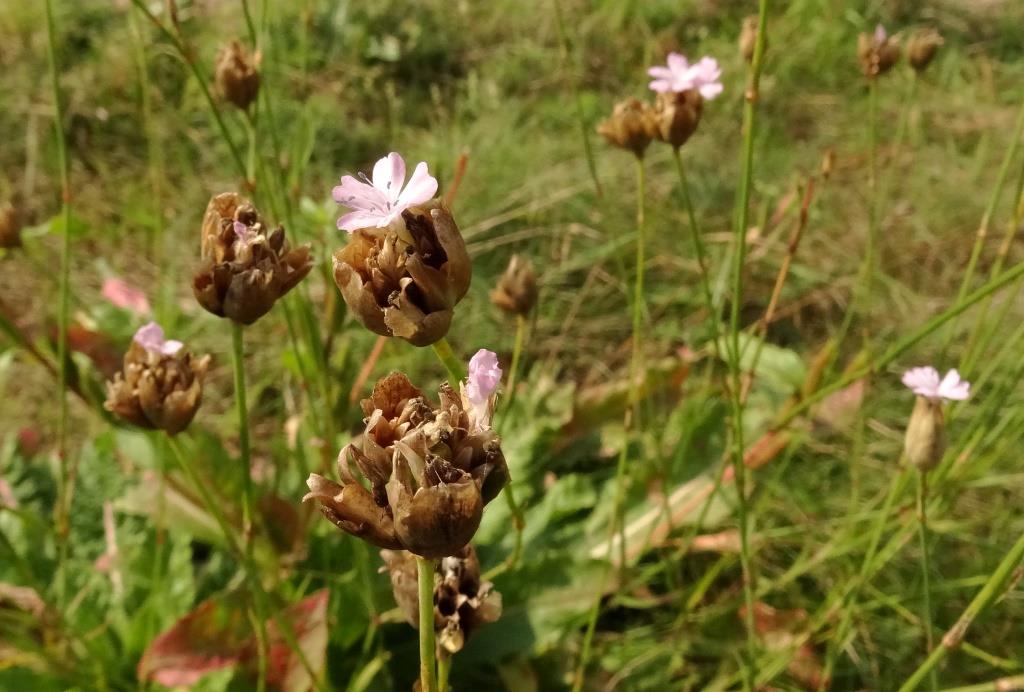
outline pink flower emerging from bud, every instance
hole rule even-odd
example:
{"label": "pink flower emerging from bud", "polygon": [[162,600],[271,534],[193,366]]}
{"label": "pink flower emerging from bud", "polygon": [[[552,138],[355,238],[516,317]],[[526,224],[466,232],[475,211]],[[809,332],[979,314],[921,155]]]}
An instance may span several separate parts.
{"label": "pink flower emerging from bud", "polygon": [[660,93],[671,92],[683,92],[696,89],[706,101],[714,99],[724,90],[720,80],[721,70],[716,60],[707,56],[703,57],[697,62],[691,65],[682,54],[671,52],[667,58],[667,66],[652,66],[647,72],[653,79],[648,86],[653,90]]}
{"label": "pink flower emerging from bud", "polygon": [[149,352],[154,354],[171,356],[178,352],[183,346],[182,342],[174,340],[165,340],[164,329],[154,322],[150,322],[138,330],[132,339]]}
{"label": "pink flower emerging from bud", "polygon": [[102,288],[102,296],[117,307],[131,311],[138,315],[148,315],[151,311],[150,305],[144,293],[127,282],[119,278],[109,278],[104,281]]}
{"label": "pink flower emerging from bud", "polygon": [[888,39],[888,35],[885,27],[881,24],[877,24],[874,33],[874,38],[876,42],[880,43],[884,43]]}
{"label": "pink flower emerging from bud", "polygon": [[926,366],[909,369],[902,377],[902,383],[916,394],[930,399],[961,400],[967,399],[970,393],[970,383],[961,379],[957,369],[950,369],[941,380],[938,372],[934,367]]}
{"label": "pink flower emerging from bud", "polygon": [[374,167],[371,180],[360,174],[361,180],[349,175],[342,176],[340,185],[333,188],[332,195],[336,202],[353,210],[338,219],[337,227],[350,233],[360,229],[372,227],[386,227],[401,217],[402,211],[412,206],[419,205],[432,199],[438,187],[437,180],[429,174],[426,162],[419,162],[403,190],[406,170],[404,159],[397,152],[392,152],[377,161]]}
{"label": "pink flower emerging from bud", "polygon": [[469,373],[466,385],[466,395],[474,407],[479,407],[487,403],[496,390],[501,381],[502,373],[496,354],[488,349],[481,349],[469,360]]}

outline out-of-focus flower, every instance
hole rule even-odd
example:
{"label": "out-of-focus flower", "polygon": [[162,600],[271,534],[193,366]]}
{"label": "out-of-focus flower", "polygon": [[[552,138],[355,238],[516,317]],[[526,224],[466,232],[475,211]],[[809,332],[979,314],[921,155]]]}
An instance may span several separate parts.
{"label": "out-of-focus flower", "polygon": [[528,315],[536,303],[538,295],[538,289],[536,275],[532,264],[528,259],[524,259],[518,255],[513,255],[505,271],[490,294],[490,299],[493,304],[509,314],[520,316]]}
{"label": "out-of-focus flower", "polygon": [[222,96],[237,107],[245,111],[257,97],[260,85],[260,76],[258,70],[259,57],[251,58],[246,50],[239,41],[234,40],[222,48],[217,59],[215,69],[215,83]]}
{"label": "out-of-focus flower", "polygon": [[697,90],[704,99],[710,100],[718,96],[723,90],[721,82],[721,70],[716,60],[707,56],[692,64],[681,54],[673,52],[667,56],[667,66],[654,66],[648,69],[648,74],[654,78],[649,85],[652,90],[659,93]]}
{"label": "out-of-focus flower", "polygon": [[342,176],[340,185],[333,188],[332,195],[336,202],[353,210],[338,219],[337,227],[350,233],[360,229],[372,227],[385,228],[401,217],[402,212],[410,207],[422,204],[432,199],[438,187],[437,180],[429,174],[426,162],[418,163],[410,179],[404,188],[406,169],[404,159],[397,152],[392,152],[378,160],[374,166],[371,180],[360,174],[362,181],[350,175]]}
{"label": "out-of-focus flower", "polygon": [[104,298],[117,307],[127,310],[141,316],[147,315],[152,311],[146,296],[142,291],[121,278],[109,278],[104,281],[101,292]]}
{"label": "out-of-focus flower", "polygon": [[[479,560],[473,547],[469,544],[459,554],[443,558],[436,566],[434,594],[434,626],[437,636],[436,643],[439,656],[450,656],[460,651],[471,634],[481,626],[499,619],[502,612],[501,594],[494,589],[492,583],[481,579]],[[382,550],[381,554],[389,574],[395,599],[406,621],[415,628],[419,628],[417,565],[411,554],[403,551]]]}
{"label": "out-of-focus flower", "polygon": [[897,37],[890,37],[880,23],[872,34],[859,34],[858,39],[858,57],[864,74],[870,78],[876,77],[890,70],[897,62],[900,56],[900,47]]}
{"label": "out-of-focus flower", "polygon": [[454,313],[454,307],[468,292],[472,273],[471,263],[465,242],[450,212],[441,199],[434,199],[417,206],[408,207],[385,228],[363,228],[350,233],[348,245],[334,253],[334,278],[348,306],[364,326],[377,334],[400,337],[417,346],[431,345],[446,335]]}
{"label": "out-of-focus flower", "polygon": [[201,249],[202,264],[193,279],[193,292],[200,305],[210,312],[240,324],[251,324],[268,312],[275,302],[298,284],[311,270],[313,262],[308,245],[290,249],[285,237],[285,230],[280,226],[271,231],[248,200],[235,193],[223,193],[212,198],[207,206],[202,226]]}
{"label": "out-of-focus flower", "polygon": [[108,393],[105,408],[128,422],[143,428],[160,429],[173,435],[186,428],[193,418],[201,403],[202,381],[209,364],[209,356],[196,360],[180,342],[165,340],[163,330],[157,325],[151,323],[139,329],[125,355],[123,368],[107,386]]}
{"label": "out-of-focus flower", "polygon": [[21,247],[22,243],[21,234],[21,220],[18,211],[9,201],[0,206],[0,248],[11,249]]}
{"label": "out-of-focus flower", "polygon": [[[491,430],[474,427],[462,401],[447,384],[441,386],[441,407],[434,408],[404,374],[393,373],[376,383],[371,397],[361,402],[366,430],[342,450],[338,461],[340,484],[313,473],[307,482],[310,489],[304,500],[317,499],[325,516],[341,529],[382,548],[404,549],[430,559],[455,554],[469,542],[480,524],[484,504],[495,497],[507,481],[508,473],[497,436]],[[353,463],[360,473],[358,478],[351,467]]]}
{"label": "out-of-focus flower", "polygon": [[703,98],[697,90],[692,89],[682,92],[664,92],[657,95],[654,112],[658,139],[676,148],[680,147],[693,135],[697,128],[702,114]]}
{"label": "out-of-focus flower", "polygon": [[970,383],[961,379],[957,369],[950,369],[941,380],[938,371],[932,366],[911,368],[902,375],[902,382],[917,395],[933,399],[958,400],[967,399],[970,393]]}
{"label": "out-of-focus flower", "polygon": [[598,124],[597,131],[612,145],[630,151],[638,157],[642,157],[648,145],[657,134],[657,122],[651,106],[633,97],[616,104],[611,117]]}
{"label": "out-of-focus flower", "polygon": [[497,356],[494,352],[486,349],[479,349],[469,361],[467,382],[465,388],[468,399],[475,407],[485,404],[497,390],[502,378],[502,370],[499,364]]}
{"label": "out-of-focus flower", "polygon": [[943,44],[944,40],[937,30],[929,27],[918,31],[913,34],[908,42],[907,51],[908,60],[915,71],[920,72],[927,68],[933,59],[939,47]]}

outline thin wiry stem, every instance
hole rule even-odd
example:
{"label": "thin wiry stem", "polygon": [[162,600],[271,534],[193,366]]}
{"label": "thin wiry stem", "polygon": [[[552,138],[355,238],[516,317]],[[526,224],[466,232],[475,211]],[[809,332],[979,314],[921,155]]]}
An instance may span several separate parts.
{"label": "thin wiry stem", "polygon": [[62,603],[66,594],[66,576],[69,530],[68,519],[73,489],[75,468],[69,461],[68,437],[69,423],[68,396],[68,333],[70,292],[69,288],[71,253],[71,198],[67,150],[63,126],[63,111],[56,53],[56,33],[52,0],[46,0],[47,43],[49,67],[54,101],[54,121],[62,199],[62,236],[58,312],[58,338],[57,361],[59,386],[58,443],[59,470],[56,518],[59,562],[58,567],[58,597]]}
{"label": "thin wiry stem", "polygon": [[448,373],[449,379],[449,384],[454,388],[459,387],[459,382],[466,378],[466,372],[462,362],[458,359],[446,338],[443,338],[432,345],[433,351]]}
{"label": "thin wiry stem", "polygon": [[418,576],[419,624],[420,683],[421,689],[424,692],[437,692],[437,683],[435,671],[435,643],[434,620],[434,578],[435,568],[434,561],[416,556]]}
{"label": "thin wiry stem", "polygon": [[[929,535],[927,521],[927,507],[928,495],[927,472],[922,470],[918,475],[917,498],[916,497],[918,519],[920,548],[922,553],[921,561],[923,600],[922,625],[925,631],[926,651],[929,655],[934,647],[934,641],[932,623],[932,611],[930,582]],[[933,669],[929,675],[929,686],[933,692],[938,689],[938,682],[936,673]]]}
{"label": "thin wiry stem", "polygon": [[740,539],[740,559],[742,567],[746,622],[749,675],[743,674],[746,682],[756,677],[756,635],[754,621],[754,575],[750,552],[744,457],[744,445],[741,354],[740,345],[740,310],[743,294],[743,273],[746,250],[746,239],[752,183],[753,161],[757,105],[759,97],[759,83],[763,62],[768,1],[760,0],[756,45],[749,73],[744,112],[742,170],[738,195],[738,210],[736,227],[734,232],[730,324],[730,355],[729,359],[733,454],[732,461],[737,491],[737,510]]}

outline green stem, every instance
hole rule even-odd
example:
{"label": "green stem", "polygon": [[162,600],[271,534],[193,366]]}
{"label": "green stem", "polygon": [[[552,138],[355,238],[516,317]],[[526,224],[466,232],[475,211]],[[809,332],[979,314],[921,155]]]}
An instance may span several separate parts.
{"label": "green stem", "polygon": [[442,655],[438,661],[438,692],[448,692],[449,686],[450,672],[452,664],[452,656],[448,655]]}
{"label": "green stem", "polygon": [[521,315],[516,315],[516,331],[515,335],[511,362],[506,386],[507,398],[506,408],[510,408],[516,396],[516,387],[521,357],[524,343],[526,328],[526,321],[525,317]]}
{"label": "green stem", "polygon": [[445,337],[432,344],[433,351],[447,371],[449,378],[449,384],[454,388],[459,387],[459,382],[466,378],[466,371],[462,363],[456,356],[449,343]]}
{"label": "green stem", "polygon": [[419,613],[419,643],[420,665],[420,682],[422,692],[437,692],[437,681],[435,675],[435,643],[434,620],[434,582],[435,566],[433,560],[416,556],[418,575]]}
{"label": "green stem", "polygon": [[[917,498],[917,506],[920,548],[922,553],[921,564],[923,591],[924,595],[922,621],[925,632],[926,650],[929,655],[934,647],[934,641],[932,625],[932,612],[930,582],[930,565],[928,539],[927,510],[928,491],[926,470],[918,473]],[[933,669],[929,675],[929,687],[934,692],[939,688],[936,674]]]}
{"label": "green stem", "polygon": [[741,355],[740,346],[740,310],[743,294],[743,272],[746,250],[746,235],[749,216],[749,205],[752,187],[753,157],[759,84],[763,63],[768,0],[760,0],[756,45],[750,69],[744,108],[742,168],[738,200],[737,224],[734,232],[730,323],[731,351],[729,365],[731,383],[730,396],[732,406],[733,448],[732,461],[737,491],[737,510],[740,539],[740,558],[743,576],[743,587],[746,610],[746,627],[749,673],[744,675],[745,682],[756,678],[756,635],[754,619],[754,575],[750,552],[744,457],[744,446]]}
{"label": "green stem", "polygon": [[679,147],[673,147],[673,155],[680,184],[680,188],[688,218],[694,248],[699,267],[701,286],[710,324],[712,329],[711,340],[713,351],[717,357],[719,346],[719,333],[718,316],[715,310],[708,272],[708,267],[706,251],[696,217]]}
{"label": "green stem", "polygon": [[1000,598],[1024,557],[1024,534],[1022,534],[955,623],[944,635],[941,642],[921,664],[899,689],[899,692],[911,692],[924,680],[949,653],[960,645],[972,623],[994,602]]}
{"label": "green stem", "polygon": [[68,358],[68,331],[70,294],[69,289],[71,250],[71,199],[67,150],[63,127],[63,111],[56,53],[56,33],[52,0],[46,0],[47,43],[49,67],[54,101],[54,123],[61,183],[63,232],[61,255],[58,313],[58,342],[57,361],[59,386],[58,443],[59,471],[56,517],[59,561],[58,566],[59,581],[58,586],[59,599],[62,603],[66,593],[66,566],[68,550],[68,521],[73,483],[74,468],[69,462],[68,436],[69,422],[68,399],[67,395],[69,376],[67,364]]}

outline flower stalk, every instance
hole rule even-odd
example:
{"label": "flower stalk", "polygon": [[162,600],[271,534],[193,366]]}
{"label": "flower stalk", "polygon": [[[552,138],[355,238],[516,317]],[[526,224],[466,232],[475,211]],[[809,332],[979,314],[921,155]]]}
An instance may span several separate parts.
{"label": "flower stalk", "polygon": [[[924,596],[923,600],[922,623],[925,633],[926,651],[929,655],[934,647],[934,641],[932,623],[932,608],[930,583],[929,534],[927,520],[927,508],[928,494],[927,471],[921,470],[918,474],[917,495],[916,496],[921,557],[922,585]],[[932,669],[929,673],[929,687],[933,692],[938,689],[937,673]]]}
{"label": "flower stalk", "polygon": [[434,620],[434,581],[435,567],[434,560],[416,556],[418,580],[419,626],[420,682],[422,692],[438,692],[435,670],[435,643]]}
{"label": "flower stalk", "polygon": [[466,372],[461,362],[455,354],[451,346],[446,338],[442,337],[441,339],[432,344],[432,348],[438,359],[445,368],[452,383],[457,383],[466,378]]}

